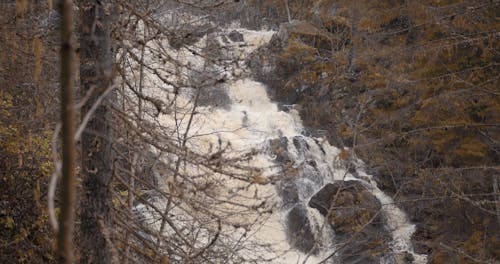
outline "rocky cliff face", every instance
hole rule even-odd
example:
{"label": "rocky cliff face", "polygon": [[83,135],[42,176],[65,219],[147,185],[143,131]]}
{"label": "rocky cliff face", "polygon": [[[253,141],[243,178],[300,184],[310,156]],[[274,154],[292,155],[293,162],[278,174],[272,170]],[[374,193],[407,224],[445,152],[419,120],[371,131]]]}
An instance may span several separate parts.
{"label": "rocky cliff face", "polygon": [[[305,124],[314,133],[325,135],[333,145],[351,147],[352,153],[365,161],[383,190],[391,192],[417,225],[417,232],[414,238],[417,251],[430,255],[429,263],[450,263],[499,260],[500,254],[498,209],[499,156],[497,139],[499,134],[500,102],[495,88],[498,56],[490,49],[498,46],[498,39],[487,33],[479,33],[483,38],[470,37],[473,32],[486,32],[496,24],[490,5],[477,1],[456,1],[453,5],[445,3],[432,3],[427,8],[414,4],[397,4],[399,14],[388,0],[356,5],[341,1],[312,1],[303,3],[311,12],[297,12],[295,16],[298,20],[282,24],[270,43],[256,52],[248,61],[257,79],[267,84],[274,99],[280,102],[284,110],[291,107],[299,110]],[[452,32],[460,32],[467,43],[450,39]],[[448,17],[439,23],[433,22],[436,17]]]}

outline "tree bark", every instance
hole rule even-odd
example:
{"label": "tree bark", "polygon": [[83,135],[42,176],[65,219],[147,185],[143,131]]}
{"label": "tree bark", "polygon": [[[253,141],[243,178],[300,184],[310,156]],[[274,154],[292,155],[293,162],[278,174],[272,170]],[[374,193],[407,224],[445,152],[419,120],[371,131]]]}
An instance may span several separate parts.
{"label": "tree bark", "polygon": [[[82,136],[82,173],[83,179],[82,184],[81,221],[81,256],[80,263],[112,263],[112,248],[110,235],[111,227],[111,183],[113,171],[112,134],[111,119],[109,105],[112,100],[111,93],[96,109],[87,126]],[[80,47],[80,70],[81,92],[84,94],[93,89],[92,95],[82,109],[82,117],[86,115],[98,98],[107,88],[111,84],[112,78],[111,72],[113,60],[111,49],[110,27],[112,14],[110,0],[82,0],[80,7],[81,20]]]}
{"label": "tree bark", "polygon": [[75,142],[74,137],[75,133],[74,114],[74,94],[75,52],[75,44],[73,32],[73,4],[71,0],[64,0],[60,2],[61,18],[61,108],[62,130],[62,148],[63,152],[61,200],[61,209],[59,229],[57,240],[58,251],[57,249],[58,263],[73,263],[73,241],[74,219],[75,195]]}

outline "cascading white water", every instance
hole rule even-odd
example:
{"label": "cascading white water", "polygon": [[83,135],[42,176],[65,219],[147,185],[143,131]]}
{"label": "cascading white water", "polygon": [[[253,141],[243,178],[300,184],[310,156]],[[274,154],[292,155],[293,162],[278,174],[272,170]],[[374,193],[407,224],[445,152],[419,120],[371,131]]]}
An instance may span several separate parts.
{"label": "cascading white water", "polygon": [[[307,207],[308,200],[327,183],[337,180],[352,180],[361,181],[367,188],[381,203],[393,241],[391,245],[394,252],[409,252],[415,257],[415,263],[426,263],[426,257],[412,252],[411,237],[415,229],[401,210],[395,206],[393,200],[379,189],[373,179],[362,170],[362,163],[358,161],[357,177],[347,172],[339,163],[338,157],[340,150],[332,146],[324,139],[304,136],[301,118],[293,108],[286,112],[279,110],[277,105],[268,98],[265,85],[249,78],[242,59],[259,46],[268,42],[274,32],[268,31],[254,31],[236,28],[227,31],[236,30],[242,34],[246,43],[232,43],[232,55],[239,60],[238,69],[225,69],[229,80],[225,88],[231,102],[228,108],[199,107],[191,125],[190,135],[199,135],[188,142],[191,149],[204,153],[219,141],[230,142],[234,152],[242,152],[251,149],[261,150],[253,160],[251,165],[260,168],[273,168],[275,156],[268,150],[270,140],[284,138],[288,139],[287,150],[292,166],[300,171],[293,184],[297,187],[299,203],[305,209],[312,231],[320,245],[316,254],[304,254],[290,246],[286,231],[285,216],[292,208],[284,206],[282,210],[277,210],[260,226],[252,232],[254,240],[272,244],[269,257],[274,259],[273,263],[318,263],[334,250],[331,246],[332,231],[322,216],[314,209]],[[178,124],[172,115],[161,115],[160,121],[165,127],[176,125],[182,129],[186,126],[186,122]],[[260,186],[257,190],[261,193],[274,196],[276,204],[282,203],[273,186]],[[192,94],[187,93],[179,99],[177,105],[189,106],[192,102]],[[186,55],[183,59],[188,63],[202,67],[203,63],[197,58]],[[264,170],[263,175],[267,177],[280,172],[277,168]],[[309,161],[314,161],[314,166],[308,165]]]}

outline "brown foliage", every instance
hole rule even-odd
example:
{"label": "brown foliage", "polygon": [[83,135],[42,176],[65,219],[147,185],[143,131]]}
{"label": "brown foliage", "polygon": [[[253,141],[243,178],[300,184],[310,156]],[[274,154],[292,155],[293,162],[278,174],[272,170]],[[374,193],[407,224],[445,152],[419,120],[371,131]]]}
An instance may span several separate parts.
{"label": "brown foliage", "polygon": [[0,3],[0,10],[3,15],[0,19],[0,45],[2,49],[0,57],[0,197],[0,263],[54,263],[53,234],[48,225],[45,203],[47,190],[47,181],[52,169],[50,158],[50,129],[54,119],[55,103],[53,92],[55,93],[54,86],[50,84],[57,75],[55,55],[50,49],[55,37],[38,27],[37,18],[33,14],[43,8],[28,1],[15,1],[15,3]]}
{"label": "brown foliage", "polygon": [[[430,237],[416,236],[419,242],[437,241],[455,232],[445,227],[463,224],[463,216],[446,215],[445,204],[450,203],[456,205],[451,211],[459,215],[472,209],[471,218],[489,219],[489,224],[479,220],[470,228],[481,233],[486,241],[498,236],[498,231],[486,232],[496,220],[495,205],[498,206],[498,194],[494,194],[492,177],[499,173],[500,102],[498,86],[498,53],[500,43],[497,34],[498,22],[495,11],[499,3],[479,1],[408,1],[404,2],[386,1],[317,1],[308,5],[309,11],[320,5],[320,12],[303,14],[302,18],[312,22],[318,30],[330,31],[339,38],[327,57],[314,43],[300,42],[302,46],[298,46],[295,39],[286,41],[276,60],[276,72],[282,74],[282,82],[272,83],[276,99],[301,104],[301,113],[307,126],[328,130],[330,141],[338,145],[351,147],[373,169],[385,190],[402,191],[405,197],[425,197],[424,201],[416,204],[422,211],[412,210],[414,203],[403,204],[419,227],[419,232],[430,232]],[[453,246],[484,261],[499,258],[498,251],[487,250],[476,256],[477,251],[458,243]],[[470,232],[454,238],[460,241],[477,241],[469,239]],[[487,210],[472,210],[478,203],[488,204]],[[473,179],[480,184],[471,189],[466,183]],[[296,63],[287,57],[302,60],[304,54],[310,54],[302,63]],[[478,194],[489,194],[465,200],[459,197]],[[431,215],[424,223],[419,215],[427,213]],[[443,249],[434,244],[428,253]],[[453,251],[446,254],[461,255],[460,251]],[[451,197],[449,188],[455,188]],[[434,202],[430,199],[437,199],[444,202]],[[442,175],[456,175],[448,178]]]}

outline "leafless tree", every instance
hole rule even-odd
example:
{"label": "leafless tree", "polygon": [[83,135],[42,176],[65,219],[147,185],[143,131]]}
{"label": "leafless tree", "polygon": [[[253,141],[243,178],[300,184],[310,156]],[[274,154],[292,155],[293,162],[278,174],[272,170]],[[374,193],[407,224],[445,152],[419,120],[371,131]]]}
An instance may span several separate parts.
{"label": "leafless tree", "polygon": [[[82,149],[81,158],[82,188],[80,212],[81,248],[80,252],[81,258],[79,263],[111,263],[112,259],[111,223],[111,185],[113,174],[113,163],[114,159],[112,150],[113,138],[110,107],[113,103],[112,93],[105,95],[113,81],[112,67],[114,60],[114,55],[111,50],[111,26],[113,17],[115,13],[115,2],[106,0],[104,1],[80,1],[79,6],[81,16],[80,21],[80,90],[83,96],[89,96],[82,108],[82,116],[86,116],[91,110],[96,105],[83,132],[81,142]],[[95,105],[101,96],[105,96],[101,102]]]}
{"label": "leafless tree", "polygon": [[71,0],[60,2],[61,18],[61,93],[62,94],[61,103],[62,137],[63,135],[62,146],[63,157],[62,166],[61,212],[58,239],[58,263],[73,263],[73,240],[75,195],[75,181],[76,183],[75,166],[76,152],[74,134],[75,134],[74,103],[75,59],[75,41],[73,33],[73,5]]}
{"label": "leafless tree", "polygon": [[[223,46],[211,46],[210,41],[200,45],[196,44],[202,38],[210,39],[218,34],[207,17],[209,13],[224,7],[224,2],[207,1],[202,3],[180,3],[173,1],[150,1],[143,3],[128,1],[104,2],[100,5],[84,1],[79,4],[82,12],[80,44],[80,75],[83,97],[90,95],[82,116],[86,114],[112,85],[113,73],[109,72],[113,56],[117,57],[116,70],[120,77],[115,80],[119,87],[93,111],[82,138],[82,170],[84,174],[81,210],[81,263],[87,263],[97,259],[104,263],[114,262],[113,257],[120,258],[122,262],[187,263],[212,262],[249,262],[263,260],[268,248],[251,239],[250,230],[264,221],[272,208],[267,195],[257,193],[258,185],[266,183],[258,169],[250,165],[255,150],[234,151],[230,143],[223,140],[211,143],[206,149],[197,147],[197,139],[206,135],[196,133],[203,115],[199,110],[201,97],[206,96],[206,90],[226,82],[225,69],[235,64],[234,59],[223,54],[230,52]],[[106,14],[115,14],[111,3],[115,3],[119,13],[112,21]],[[201,61],[195,66],[192,61]]]}

